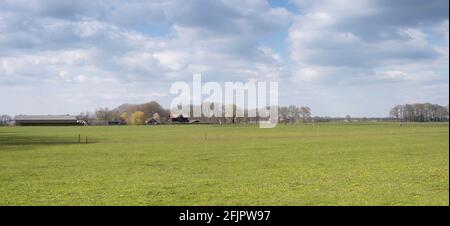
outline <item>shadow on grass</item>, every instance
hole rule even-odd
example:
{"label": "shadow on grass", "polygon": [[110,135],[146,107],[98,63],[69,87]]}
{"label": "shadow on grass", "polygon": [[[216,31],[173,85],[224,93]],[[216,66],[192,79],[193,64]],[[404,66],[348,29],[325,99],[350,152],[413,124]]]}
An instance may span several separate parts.
{"label": "shadow on grass", "polygon": [[[79,141],[78,134],[72,137],[42,136],[37,136],[25,135],[18,133],[4,133],[0,135],[0,150],[17,150],[30,149],[34,147],[48,146],[53,145],[68,145],[75,144],[86,145],[86,141],[85,138],[82,138],[80,143]],[[87,144],[98,143],[98,140],[91,138],[90,137]]]}

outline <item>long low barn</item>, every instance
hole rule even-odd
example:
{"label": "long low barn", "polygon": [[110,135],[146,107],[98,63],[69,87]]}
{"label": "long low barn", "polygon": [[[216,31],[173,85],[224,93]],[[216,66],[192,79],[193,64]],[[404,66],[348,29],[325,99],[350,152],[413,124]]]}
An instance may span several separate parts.
{"label": "long low barn", "polygon": [[67,115],[20,115],[15,117],[15,121],[16,125],[26,126],[39,125],[78,125],[79,123],[76,117],[75,116]]}

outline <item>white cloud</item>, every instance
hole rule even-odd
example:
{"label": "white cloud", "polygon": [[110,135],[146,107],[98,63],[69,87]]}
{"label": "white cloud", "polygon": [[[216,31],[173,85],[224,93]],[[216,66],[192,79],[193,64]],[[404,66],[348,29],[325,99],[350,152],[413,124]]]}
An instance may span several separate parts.
{"label": "white cloud", "polygon": [[296,16],[288,34],[292,64],[290,68],[290,88],[300,91],[295,96],[315,109],[326,112],[330,115],[345,115],[347,111],[359,115],[383,115],[391,105],[409,102],[433,102],[447,105],[448,99],[448,1],[435,1],[431,4],[421,1],[397,1],[371,0],[353,1],[339,0],[299,1],[293,0],[300,8],[300,14]]}
{"label": "white cloud", "polygon": [[[386,10],[386,6],[381,2],[365,0],[357,3],[341,0],[339,1],[322,1],[313,3],[301,4],[299,6],[308,8],[305,13],[297,16],[289,31],[289,42],[291,46],[291,57],[294,62],[293,80],[305,81],[330,82],[341,84],[347,84],[351,81],[357,82],[366,81],[365,84],[393,81],[406,81],[410,79],[414,80],[414,76],[406,76],[417,71],[405,69],[403,65],[417,64],[428,65],[434,61],[442,65],[443,52],[449,47],[433,43],[430,39],[440,39],[425,32],[424,23],[433,24],[437,32],[445,35],[446,31],[442,28],[442,24],[448,23],[448,15],[428,20],[425,14],[413,14],[415,8],[425,3],[415,2],[416,6],[409,7],[405,6],[396,8],[396,4],[390,10]],[[399,67],[403,67],[405,75],[401,79],[389,77],[384,73],[379,73],[375,71],[386,71],[391,72]],[[428,8],[428,12],[444,11],[447,9],[439,9],[439,4]],[[394,17],[398,20],[388,21],[379,17]],[[439,74],[442,72],[429,67],[428,70]],[[416,20],[421,17],[425,17],[424,21]]]}
{"label": "white cloud", "polygon": [[[170,0],[146,1],[108,1],[86,0],[69,2],[53,0],[42,1],[0,0],[0,94],[15,94],[10,103],[12,113],[35,113],[37,108],[59,110],[54,103],[71,105],[69,112],[92,109],[101,105],[113,107],[126,102],[143,102],[155,98],[164,102],[169,97],[165,94],[173,81],[191,79],[192,73],[202,73],[205,79],[218,81],[279,80],[285,104],[308,104],[322,111],[330,111],[332,105],[354,105],[343,101],[365,96],[375,102],[380,95],[374,90],[383,90],[383,95],[394,95],[399,98],[404,97],[411,90],[418,90],[414,96],[421,100],[427,94],[441,102],[448,101],[442,94],[448,92],[448,29],[448,1],[437,1],[425,8],[421,7],[425,3],[415,0],[405,1],[369,0],[356,1],[337,0],[299,1],[293,0],[299,7],[300,14],[296,15],[282,7],[272,7],[267,0],[229,0],[225,1],[195,0],[180,1]],[[31,100],[43,102],[41,106],[29,104]],[[359,92],[353,96],[350,91]]]}
{"label": "white cloud", "polygon": [[[264,35],[288,25],[291,15],[285,8],[273,8],[265,1],[188,1],[182,4],[174,1],[160,1],[150,2],[132,1],[125,3],[117,1],[108,2],[92,1],[66,3],[58,1],[33,1],[21,4],[15,1],[2,1],[0,5],[0,62],[0,85],[10,90],[25,86],[34,87],[28,94],[53,99],[74,92],[78,93],[70,96],[67,103],[77,105],[76,99],[90,99],[76,109],[82,111],[88,104],[90,109],[97,107],[99,103],[109,103],[111,107],[126,102],[136,102],[136,98],[142,98],[141,102],[148,101],[152,98],[165,97],[164,92],[174,80],[189,78],[194,73],[204,73],[207,77],[221,80],[236,79],[243,80],[266,77],[275,78],[280,77],[282,60],[281,56],[268,47],[260,44],[259,39]],[[14,106],[13,113],[34,113],[34,105],[24,112],[24,96],[17,95]],[[169,33],[156,35],[148,34],[146,29],[151,29],[157,23],[167,27]],[[48,108],[52,102],[44,102],[41,108]],[[57,95],[50,93],[57,90],[63,93]],[[241,8],[244,4],[249,8]]]}

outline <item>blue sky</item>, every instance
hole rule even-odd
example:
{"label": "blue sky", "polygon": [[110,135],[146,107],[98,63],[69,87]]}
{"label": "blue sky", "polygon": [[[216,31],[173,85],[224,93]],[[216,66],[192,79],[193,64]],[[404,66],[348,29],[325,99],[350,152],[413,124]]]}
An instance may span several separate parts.
{"label": "blue sky", "polygon": [[280,85],[280,103],[311,106],[313,115],[346,116],[387,116],[390,108],[396,104],[420,102],[429,102],[448,105],[449,35],[448,0],[442,0],[363,0],[359,1],[341,0],[194,0],[117,1],[0,0],[0,94],[2,98],[0,114],[73,114],[102,107],[112,108],[124,103],[140,103],[155,100],[168,107],[172,97],[168,91],[173,81],[189,81],[193,73],[202,73],[206,81],[278,81]]}

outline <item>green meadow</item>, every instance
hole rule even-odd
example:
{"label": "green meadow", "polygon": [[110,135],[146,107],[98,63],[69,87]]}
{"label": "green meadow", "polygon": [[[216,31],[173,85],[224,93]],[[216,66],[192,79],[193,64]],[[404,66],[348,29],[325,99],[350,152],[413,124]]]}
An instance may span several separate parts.
{"label": "green meadow", "polygon": [[[260,129],[255,125],[196,125],[52,127],[0,127],[0,205],[449,205],[449,124],[414,123],[400,125],[396,123],[351,123],[331,124],[280,125],[273,129]],[[88,143],[84,143],[87,135]],[[79,144],[79,134],[82,138]]]}

